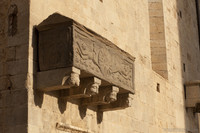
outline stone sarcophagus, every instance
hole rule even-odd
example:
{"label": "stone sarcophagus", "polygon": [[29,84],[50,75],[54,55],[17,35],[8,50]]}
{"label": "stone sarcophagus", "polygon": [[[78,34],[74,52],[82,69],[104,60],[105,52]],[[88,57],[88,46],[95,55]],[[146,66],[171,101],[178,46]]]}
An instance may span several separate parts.
{"label": "stone sarcophagus", "polygon": [[[135,58],[128,54],[106,39],[73,20],[69,18],[62,16],[58,14],[54,14],[42,22],[37,28],[39,34],[38,43],[39,71],[37,75],[37,88],[43,91],[61,90],[61,96],[69,98],[86,98],[85,101],[90,101],[83,104],[97,103],[95,104],[102,103],[108,104],[111,103],[103,100],[108,99],[112,97],[115,97],[112,102],[116,101],[118,96],[116,95],[121,95],[125,93],[134,93],[134,62]],[[93,98],[98,95],[104,95],[97,98]],[[97,101],[93,101],[90,99],[98,99]],[[103,101],[98,101],[99,99]],[[114,94],[111,96],[109,95]]]}

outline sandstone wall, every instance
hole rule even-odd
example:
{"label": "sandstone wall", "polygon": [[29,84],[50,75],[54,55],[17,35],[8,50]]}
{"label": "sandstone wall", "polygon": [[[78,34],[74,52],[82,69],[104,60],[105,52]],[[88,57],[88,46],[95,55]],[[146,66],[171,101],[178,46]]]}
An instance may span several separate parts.
{"label": "sandstone wall", "polygon": [[[0,91],[0,117],[0,132],[10,133],[14,132],[47,133],[64,133],[55,128],[57,122],[67,124],[89,130],[95,133],[160,133],[181,131],[186,133],[186,129],[193,132],[197,127],[196,119],[191,109],[185,109],[184,94],[184,90],[183,85],[185,81],[199,79],[200,66],[196,15],[195,6],[195,0],[163,0],[165,42],[166,48],[168,75],[168,79],[164,78],[152,70],[152,63],[150,40],[149,13],[148,0],[125,0],[121,1],[111,0],[105,0],[101,1],[97,0],[62,0],[58,1],[52,0],[40,1],[36,0],[24,1],[17,0],[9,1],[4,0],[0,2]],[[55,92],[47,93],[43,93],[36,90],[36,84],[35,79],[37,68],[37,32],[34,27],[39,24],[49,16],[56,12],[71,18],[91,29],[111,41],[119,47],[136,57],[135,66],[135,93],[132,107],[124,110],[108,112],[101,113],[97,113],[94,108],[89,108],[85,115],[85,110],[79,107],[79,101],[68,101],[57,98],[59,94]],[[8,36],[8,12],[10,5],[15,3],[18,7],[17,22],[17,33],[12,36]],[[157,0],[151,0],[151,2],[157,2]]]}
{"label": "sandstone wall", "polygon": [[[199,79],[199,60],[200,52],[199,54],[198,32],[197,21],[195,0],[190,1],[184,0],[185,1],[178,0],[175,2],[173,2],[165,0],[164,4],[165,20],[166,38],[167,52],[168,68],[170,73],[169,74],[169,83],[174,85],[178,88],[174,91],[179,95],[184,93],[183,88],[183,83],[197,79]],[[191,120],[192,113],[189,113],[191,109],[187,109],[185,113],[185,124],[187,129],[195,129],[195,125]],[[177,124],[178,128],[179,127],[183,126],[183,122],[181,125],[181,122],[179,118],[176,119],[180,121]]]}
{"label": "sandstone wall", "polygon": [[159,74],[165,78],[168,79],[167,59],[166,45],[165,36],[165,31],[164,24],[165,26],[164,20],[163,5],[163,1],[161,0],[148,0],[149,10],[149,15],[150,21],[149,19],[150,31],[150,39],[151,55],[152,69]]}
{"label": "sandstone wall", "polygon": [[[181,131],[186,132],[186,128],[191,131],[198,128],[193,114],[189,108],[186,113],[184,102],[184,92],[183,85],[184,81],[198,78],[197,68],[199,63],[198,59],[199,55],[198,46],[197,26],[195,14],[194,1],[175,1],[163,0],[163,6],[164,14],[166,47],[167,57],[167,63],[169,79],[165,79],[153,71],[151,67],[150,31],[149,22],[148,1],[144,0],[136,0],[132,1],[128,0],[123,1],[105,0],[102,2],[97,0],[77,1],[68,1],[70,0],[56,2],[52,0],[46,2],[34,0],[31,0],[30,9],[30,31],[32,31],[34,26],[39,24],[50,15],[57,12],[68,17],[70,17],[108,39],[124,50],[136,57],[135,67],[135,85],[136,93],[135,93],[132,107],[124,110],[104,113],[102,122],[99,122],[101,118],[101,114],[96,113],[93,109],[88,109],[85,116],[82,109],[78,105],[79,101],[66,101],[56,98],[57,93],[41,93],[33,90],[35,83],[32,83],[29,94],[29,128],[29,132],[59,132],[55,127],[56,122],[60,122],[73,125],[81,128],[91,130],[92,132],[111,133],[160,133],[168,131]],[[36,40],[35,35],[30,32],[30,43],[29,66],[38,61],[35,57],[34,47],[37,43],[31,40]],[[180,9],[182,12],[182,19],[178,16]],[[186,72],[183,71],[183,61],[186,68]],[[30,66],[29,72],[32,73],[32,66]],[[160,88],[158,93],[158,83]]]}
{"label": "sandstone wall", "polygon": [[28,108],[27,104],[28,100],[27,95],[26,79],[28,70],[28,43],[29,31],[28,27],[29,23],[29,5],[28,7],[29,2],[25,0],[1,0],[0,3],[0,133],[11,133],[15,132],[26,133],[27,131],[27,120]]}

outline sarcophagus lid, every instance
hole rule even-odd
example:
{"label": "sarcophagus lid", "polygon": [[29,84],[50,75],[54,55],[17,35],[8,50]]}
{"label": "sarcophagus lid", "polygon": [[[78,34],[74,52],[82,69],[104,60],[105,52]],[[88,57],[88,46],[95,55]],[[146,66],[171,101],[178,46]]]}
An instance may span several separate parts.
{"label": "sarcophagus lid", "polygon": [[119,48],[114,44],[98,34],[75,21],[69,18],[62,16],[58,14],[53,14],[39,25],[37,27],[39,34],[38,52],[39,62],[39,72],[48,71],[56,69],[60,69],[64,68],[73,67],[80,69],[81,73],[80,77],[89,77],[93,76],[97,77],[103,81],[103,83],[108,84],[114,85],[120,88],[120,92],[134,92],[134,60],[136,59],[129,54]]}

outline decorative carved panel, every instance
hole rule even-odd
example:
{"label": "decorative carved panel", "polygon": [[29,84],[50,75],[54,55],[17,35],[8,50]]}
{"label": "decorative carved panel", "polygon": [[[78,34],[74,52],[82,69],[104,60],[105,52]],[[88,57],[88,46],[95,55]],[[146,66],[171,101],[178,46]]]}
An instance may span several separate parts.
{"label": "decorative carved panel", "polygon": [[132,92],[134,91],[133,86],[134,64],[134,57],[133,57],[127,53],[120,49],[115,45],[106,39],[97,34],[74,21],[68,18],[68,21],[62,22],[55,24],[50,23],[52,22],[45,22],[38,26],[37,28],[39,32],[39,65],[40,71],[44,71],[61,68],[67,67],[74,66],[83,71],[89,74],[94,75],[99,78],[119,87]]}
{"label": "decorative carved panel", "polygon": [[89,31],[85,31],[76,25],[75,25],[73,29],[74,37],[73,50],[74,48],[74,57],[73,64],[77,67],[88,72],[98,76],[99,77],[116,85],[131,91],[133,91],[133,65],[134,59],[129,56],[116,47],[111,47],[115,45],[110,42],[109,42],[103,38],[96,37],[95,35],[89,35],[92,34],[87,32]]}
{"label": "decorative carved panel", "polygon": [[56,91],[60,90],[60,97],[65,98],[81,99],[84,106],[99,106],[99,110],[105,111],[121,109],[129,107],[130,93],[134,93],[134,57],[117,47],[116,45],[89,29],[69,18],[56,14],[54,14],[42,22],[37,28],[39,34],[38,45],[39,69],[37,76],[37,88],[42,91]]}

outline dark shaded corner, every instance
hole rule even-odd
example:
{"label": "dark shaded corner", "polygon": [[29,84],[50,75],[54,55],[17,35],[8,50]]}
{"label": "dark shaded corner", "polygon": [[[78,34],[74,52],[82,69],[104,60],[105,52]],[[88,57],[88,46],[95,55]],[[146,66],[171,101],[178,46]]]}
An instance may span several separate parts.
{"label": "dark shaded corner", "polygon": [[103,120],[103,113],[104,112],[100,111],[95,112],[97,113],[97,124],[101,124]]}
{"label": "dark shaded corner", "polygon": [[[37,72],[39,70],[38,59],[38,39],[39,37],[38,32],[36,28],[36,26],[34,26],[32,32],[33,30],[32,36],[32,40],[33,56],[33,62],[37,65],[33,65],[33,69],[36,69]],[[36,73],[33,74],[34,79],[33,77],[33,91],[34,101],[35,105],[40,107],[40,108],[42,107],[43,99],[44,92],[41,91],[37,89],[36,80],[37,76],[36,78]],[[34,70],[32,71],[34,72]]]}
{"label": "dark shaded corner", "polygon": [[81,119],[84,119],[86,115],[87,111],[87,106],[83,106],[79,104],[78,106],[79,112],[79,116],[80,114]]}
{"label": "dark shaded corner", "polygon": [[62,114],[66,111],[67,105],[67,99],[66,98],[62,98],[58,97],[58,107],[59,109]]}

